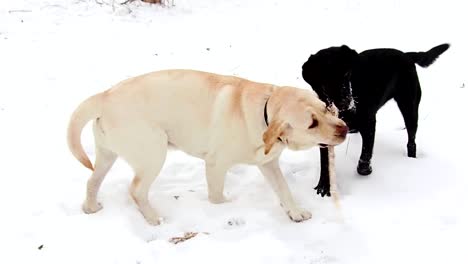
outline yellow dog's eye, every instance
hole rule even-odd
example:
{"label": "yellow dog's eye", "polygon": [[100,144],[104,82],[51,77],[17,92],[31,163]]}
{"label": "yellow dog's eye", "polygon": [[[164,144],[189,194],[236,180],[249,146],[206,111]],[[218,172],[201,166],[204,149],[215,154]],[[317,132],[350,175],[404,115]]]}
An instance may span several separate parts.
{"label": "yellow dog's eye", "polygon": [[318,126],[318,121],[314,118],[312,118],[312,122],[310,126],[307,128],[312,129]]}

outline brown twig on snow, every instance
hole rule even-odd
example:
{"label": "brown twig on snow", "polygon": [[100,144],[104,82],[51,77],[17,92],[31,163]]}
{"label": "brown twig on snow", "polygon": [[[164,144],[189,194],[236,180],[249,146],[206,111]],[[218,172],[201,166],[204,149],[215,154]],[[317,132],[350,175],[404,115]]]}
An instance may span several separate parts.
{"label": "brown twig on snow", "polygon": [[174,237],[169,240],[169,242],[174,243],[172,244],[177,244],[185,241],[194,237],[199,233],[196,232],[188,232],[184,233],[184,236],[180,237]]}
{"label": "brown twig on snow", "polygon": [[177,244],[185,241],[190,239],[194,237],[199,233],[196,232],[187,232],[181,237],[174,237],[169,240],[169,242],[174,243],[172,244]]}
{"label": "brown twig on snow", "polygon": [[121,3],[119,4],[121,5],[125,5],[133,2],[136,0],[127,0]]}
{"label": "brown twig on snow", "polygon": [[156,4],[162,4],[162,0],[140,0],[147,3]]}
{"label": "brown twig on snow", "polygon": [[[140,0],[143,2],[153,4],[158,4],[164,6],[175,6],[174,4],[174,0]],[[136,0],[127,0],[123,2],[119,4],[121,5],[125,5],[133,2]]]}
{"label": "brown twig on snow", "polygon": [[[188,240],[198,235],[198,232],[188,232],[184,233],[184,236],[180,237],[174,237],[169,240],[169,242],[174,243],[172,244],[177,244]],[[202,233],[204,234],[208,234],[210,233],[204,232]]]}

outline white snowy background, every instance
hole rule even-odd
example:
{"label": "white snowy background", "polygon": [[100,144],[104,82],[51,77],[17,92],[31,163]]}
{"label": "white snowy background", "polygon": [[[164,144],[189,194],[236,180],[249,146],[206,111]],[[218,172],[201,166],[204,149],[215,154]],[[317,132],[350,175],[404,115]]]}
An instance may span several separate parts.
{"label": "white snowy background", "polygon": [[[468,263],[468,174],[466,170],[468,142],[467,110],[468,100],[466,16],[468,10],[463,1],[409,1],[337,0],[331,1],[291,0],[174,0],[174,7],[161,7],[135,2],[122,7],[117,1],[100,4],[92,0],[0,0],[0,213],[0,263],[248,263]],[[453,45],[428,69],[417,68],[423,91],[417,140],[418,159],[406,158],[406,133],[400,113],[392,101],[379,112],[372,176],[359,177],[355,170],[360,151],[361,136],[353,134],[337,150],[337,167],[342,203],[341,213],[330,199],[317,196],[314,190],[319,174],[318,150],[282,153],[281,166],[297,202],[314,214],[312,219],[302,223],[292,223],[281,209],[275,196],[256,167],[236,166],[227,174],[226,193],[232,202],[219,205],[210,204],[207,199],[203,162],[179,152],[170,153],[162,172],[151,188],[150,199],[165,219],[165,223],[157,227],[146,224],[127,192],[133,174],[123,160],[117,162],[104,182],[99,195],[104,210],[92,215],[82,214],[81,205],[90,172],[72,157],[66,145],[66,128],[70,114],[83,99],[133,75],[166,68],[190,68],[240,76],[257,81],[309,88],[301,76],[301,66],[310,54],[328,46],[346,44],[358,51],[380,47],[392,47],[407,51],[425,51],[446,41]],[[176,245],[167,242],[171,237],[183,235],[184,232],[208,232]],[[83,136],[83,144],[89,156],[94,159],[92,134],[88,126]]]}

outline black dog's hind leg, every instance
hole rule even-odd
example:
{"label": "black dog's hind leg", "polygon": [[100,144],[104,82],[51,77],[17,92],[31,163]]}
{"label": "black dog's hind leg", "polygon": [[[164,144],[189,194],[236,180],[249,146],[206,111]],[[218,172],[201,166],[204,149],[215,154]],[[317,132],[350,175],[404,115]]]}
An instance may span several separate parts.
{"label": "black dog's hind leg", "polygon": [[408,91],[412,92],[403,96],[396,96],[395,100],[403,116],[408,136],[407,149],[407,153],[408,157],[416,158],[416,145],[415,141],[418,124],[418,110],[421,97],[421,92],[419,83],[417,76],[413,85],[417,87],[409,87]]}
{"label": "black dog's hind leg", "polygon": [[318,195],[319,193],[323,198],[325,195],[330,196],[330,185],[329,164],[329,157],[328,148],[320,148],[320,156],[321,164],[320,177],[319,181],[317,185],[314,189],[316,190]]}
{"label": "black dog's hind leg", "polygon": [[372,173],[371,161],[372,157],[375,137],[375,133],[376,119],[375,114],[373,115],[367,116],[364,118],[360,118],[359,132],[360,132],[362,139],[362,149],[360,159],[358,164],[357,171],[360,175],[368,175]]}

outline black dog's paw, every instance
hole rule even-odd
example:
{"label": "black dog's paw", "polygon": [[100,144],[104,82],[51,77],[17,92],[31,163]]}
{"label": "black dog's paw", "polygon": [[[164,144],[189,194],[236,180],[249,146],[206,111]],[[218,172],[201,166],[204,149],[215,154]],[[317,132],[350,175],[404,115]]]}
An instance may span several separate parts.
{"label": "black dog's paw", "polygon": [[362,161],[360,160],[358,164],[357,171],[360,175],[366,176],[372,173],[372,166],[370,165],[370,161]]}
{"label": "black dog's paw", "polygon": [[416,144],[408,144],[407,147],[407,153],[408,157],[415,158],[416,158]]}
{"label": "black dog's paw", "polygon": [[317,192],[317,194],[322,196],[323,198],[326,194],[326,196],[331,196],[330,189],[330,184],[324,184],[320,182],[319,182],[317,186],[314,188]]}

